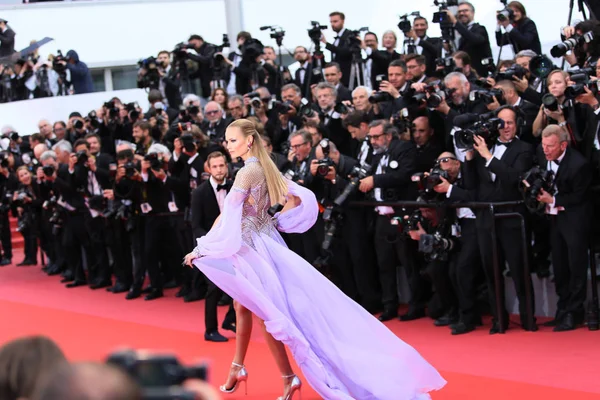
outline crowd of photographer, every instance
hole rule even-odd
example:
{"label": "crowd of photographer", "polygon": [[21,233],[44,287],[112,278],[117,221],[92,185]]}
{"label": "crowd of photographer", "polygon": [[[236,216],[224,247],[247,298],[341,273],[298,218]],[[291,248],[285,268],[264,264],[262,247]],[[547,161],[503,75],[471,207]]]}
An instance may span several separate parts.
{"label": "crowd of photographer", "polygon": [[[398,265],[406,272],[410,294],[408,312],[399,317],[404,321],[431,316],[437,326],[449,326],[452,334],[468,333],[481,324],[481,314],[489,310],[494,316],[490,334],[507,329],[508,313],[495,299],[504,297],[504,280],[494,275],[494,259],[507,266],[518,297],[523,329],[538,330],[527,310],[533,309],[533,287],[524,274],[524,259],[542,279],[550,276],[550,258],[558,299],[556,318],[550,322],[556,331],[570,330],[583,323],[586,294],[588,247],[593,234],[592,217],[600,207],[590,190],[599,180],[597,57],[600,53],[600,22],[587,20],[564,30],[564,41],[552,48],[552,56],[564,56],[574,69],[560,71],[541,53],[535,26],[520,2],[512,2],[498,13],[498,43],[512,43],[516,58],[494,65],[487,30],[475,22],[475,8],[469,3],[436,3],[441,8],[432,19],[442,27],[442,38],[429,38],[427,19],[414,13],[403,16],[399,25],[405,36],[401,54],[395,51],[397,39],[392,31],[384,33],[380,51],[377,34],[345,29],[345,15],[336,11],[329,16],[336,40],[329,44],[322,36],[323,25],[313,21],[308,33],[316,48],[312,55],[301,45],[293,50],[300,67],[293,75],[277,64],[276,53],[243,31],[237,37],[240,53],[221,54],[228,42],[216,47],[195,34],[174,50],[140,62],[139,86],[149,88],[150,110],[113,99],[84,117],[73,112],[67,123],[40,121],[40,132],[25,139],[5,128],[0,176],[4,190],[0,228],[4,254],[1,265],[11,263],[8,211],[19,215],[19,230],[25,238],[25,265],[36,263],[36,237],[48,259],[47,274],[62,274],[68,287],[87,285],[136,298],[146,292],[146,301],[162,297],[164,288],[182,286],[177,295],[189,302],[207,297],[207,308],[214,309],[222,294],[196,270],[183,269],[180,259],[194,247],[194,239],[210,230],[235,174],[243,164],[230,158],[224,147],[224,130],[233,119],[252,118],[282,174],[315,192],[323,213],[309,232],[284,236],[288,246],[328,276],[346,294],[384,321],[398,317],[399,289]],[[521,216],[526,220],[525,239],[517,219],[494,219],[487,209],[454,206],[455,202],[513,203],[499,211]],[[423,207],[355,206],[356,201],[388,202],[419,200]],[[223,341],[216,328],[216,312],[207,313],[207,340]],[[283,32],[266,26],[275,40],[282,40]],[[333,60],[323,63],[322,42]],[[222,327],[234,330],[232,317]],[[147,272],[151,286],[142,287]],[[456,15],[447,8],[457,6]]]}

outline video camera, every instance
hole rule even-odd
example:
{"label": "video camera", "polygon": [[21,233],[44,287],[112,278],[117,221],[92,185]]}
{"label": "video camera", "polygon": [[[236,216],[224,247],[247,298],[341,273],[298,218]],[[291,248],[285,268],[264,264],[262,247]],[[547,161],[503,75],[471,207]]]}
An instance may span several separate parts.
{"label": "video camera", "polygon": [[322,34],[322,31],[328,29],[327,25],[321,25],[319,22],[315,21],[311,21],[312,28],[308,29],[308,34],[310,38],[316,46],[320,46],[320,42]]}
{"label": "video camera", "polygon": [[458,0],[450,0],[444,1],[434,0],[434,5],[440,8],[439,10],[433,14],[432,22],[440,24],[440,28],[442,33],[442,38],[444,42],[448,43],[452,43],[455,37],[453,24],[452,26],[445,11],[449,9],[447,7],[458,6]]}
{"label": "video camera", "polygon": [[567,52],[575,49],[576,47],[581,46],[586,43],[590,43],[594,38],[593,32],[590,31],[582,35],[575,34],[569,38],[564,40],[563,42],[556,45],[551,48],[550,52],[553,57],[558,58],[564,56]]}
{"label": "video camera", "polygon": [[427,202],[436,200],[437,197],[441,198],[441,196],[433,189],[438,185],[442,183],[442,178],[448,180],[449,178],[448,172],[444,170],[436,163],[429,174],[419,173],[412,175],[411,180],[417,184],[420,197]]}
{"label": "video camera", "polygon": [[[231,47],[228,35],[223,33],[222,38],[222,44],[218,46],[215,46],[215,53],[222,53],[222,52],[225,48],[229,48]],[[214,56],[214,60],[219,63],[223,62],[224,58],[222,54],[215,54]]]}
{"label": "video camera", "polygon": [[152,56],[148,57],[148,58],[138,61],[138,67],[141,69],[145,69],[146,73],[143,77],[141,82],[141,86],[145,88],[154,89],[158,89],[160,84],[161,77],[159,72],[158,67],[163,65],[158,63],[156,58]]}
{"label": "video camera", "polygon": [[543,214],[545,209],[545,203],[539,202],[536,197],[541,193],[542,189],[553,196],[554,190],[553,186],[554,180],[554,175],[553,171],[546,170],[536,166],[526,172],[519,183],[519,190],[521,193],[526,206],[530,212],[534,213]]}
{"label": "video camera", "polygon": [[412,16],[416,17],[420,17],[420,13],[419,11],[415,11],[410,13],[400,16],[400,21],[397,26],[401,31],[405,34],[411,31],[412,29],[411,23],[408,18]]}
{"label": "video camera", "polygon": [[246,40],[240,49],[242,54],[242,59],[251,64],[256,64],[256,58],[261,55],[264,51],[264,46],[259,40],[252,38]]}
{"label": "video camera", "polygon": [[142,354],[133,350],[122,350],[109,355],[106,362],[119,368],[133,378],[142,387],[142,396],[143,400],[156,399],[192,399],[197,397],[193,394],[182,389],[182,384],[188,379],[199,379],[207,382],[208,376],[208,365],[203,363],[198,365],[186,366],[180,363],[174,355],[156,355]]}
{"label": "video camera", "polygon": [[496,141],[499,135],[499,131],[504,128],[504,120],[497,118],[493,112],[482,114],[465,114],[457,116],[454,120],[454,125],[463,129],[455,131],[454,135],[457,149],[472,149],[475,135],[482,137],[489,147]]}
{"label": "video camera", "polygon": [[66,73],[66,66],[61,63],[62,62],[68,62],[67,58],[64,56],[61,50],[57,50],[57,55],[53,58],[52,63],[52,67],[57,74],[62,74]]}
{"label": "video camera", "polygon": [[444,67],[443,72],[444,76],[452,72],[456,72],[457,69],[455,59],[451,56],[447,56],[449,57],[441,58],[436,58],[435,61],[436,67]]}

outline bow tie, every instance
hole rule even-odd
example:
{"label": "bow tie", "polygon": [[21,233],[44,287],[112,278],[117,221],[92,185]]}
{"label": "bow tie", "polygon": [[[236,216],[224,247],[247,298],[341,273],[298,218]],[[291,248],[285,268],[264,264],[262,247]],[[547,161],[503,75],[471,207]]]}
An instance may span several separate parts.
{"label": "bow tie", "polygon": [[557,159],[552,161],[552,162],[558,166],[560,163],[561,162]]}
{"label": "bow tie", "polygon": [[341,36],[336,36],[335,35],[334,40],[338,40],[340,37]]}
{"label": "bow tie", "polygon": [[307,69],[303,67],[301,67],[297,70],[301,71],[305,71]]}
{"label": "bow tie", "polygon": [[217,185],[216,190],[218,192],[222,190],[228,191],[230,186],[228,183],[225,183],[221,185]]}
{"label": "bow tie", "polygon": [[506,142],[496,141],[496,145],[499,146],[506,146],[508,148],[512,142]]}

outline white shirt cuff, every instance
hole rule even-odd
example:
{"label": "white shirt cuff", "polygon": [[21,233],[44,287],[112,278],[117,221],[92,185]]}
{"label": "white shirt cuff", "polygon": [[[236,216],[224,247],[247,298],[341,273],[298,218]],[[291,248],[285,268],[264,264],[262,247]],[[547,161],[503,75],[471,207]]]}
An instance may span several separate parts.
{"label": "white shirt cuff", "polygon": [[514,29],[513,25],[512,24],[508,24],[505,28],[506,32],[509,33]]}
{"label": "white shirt cuff", "polygon": [[489,166],[491,162],[495,157],[493,155],[488,161],[487,159],[485,166],[486,168],[489,167]]}
{"label": "white shirt cuff", "polygon": [[145,173],[142,172],[141,174],[143,182],[148,182],[148,175],[149,174]]}
{"label": "white shirt cuff", "polygon": [[450,198],[451,196],[451,194],[453,187],[452,183],[449,187],[447,192],[446,193],[446,198]]}
{"label": "white shirt cuff", "polygon": [[551,208],[555,208],[556,200],[556,199],[553,195],[552,199],[553,199],[552,203],[549,204]]}

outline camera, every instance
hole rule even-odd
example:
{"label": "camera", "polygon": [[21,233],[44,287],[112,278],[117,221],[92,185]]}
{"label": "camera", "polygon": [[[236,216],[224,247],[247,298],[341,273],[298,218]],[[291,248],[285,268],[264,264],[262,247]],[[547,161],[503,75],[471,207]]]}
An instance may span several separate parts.
{"label": "camera", "polygon": [[372,167],[368,164],[364,163],[364,164],[354,167],[351,171],[349,175],[350,181],[346,186],[340,195],[333,201],[334,205],[338,206],[342,206],[350,195],[354,193],[359,188],[360,181],[371,174]]}
{"label": "camera", "polygon": [[106,362],[119,368],[133,378],[142,388],[142,397],[145,399],[181,399],[196,398],[192,394],[185,392],[181,386],[186,379],[199,379],[205,381],[208,379],[208,366],[205,364],[186,366],[180,363],[178,359],[173,355],[162,355],[158,354],[154,355],[144,354],[131,350],[125,350],[111,353],[107,358]]}
{"label": "camera", "polygon": [[144,156],[144,160],[150,162],[151,168],[152,169],[156,171],[160,171],[163,167],[163,159],[159,157],[158,153],[151,153]]}
{"label": "camera", "polygon": [[423,253],[428,255],[428,258],[432,260],[443,260],[447,259],[447,255],[454,247],[454,241],[451,239],[445,238],[438,234],[430,235],[432,234],[423,234],[420,236],[418,250]]}
{"label": "camera", "polygon": [[52,165],[47,165],[42,167],[43,172],[45,176],[50,177],[55,173],[55,167]]}
{"label": "camera", "polygon": [[322,31],[328,29],[327,25],[322,25],[318,22],[316,21],[312,21],[310,22],[312,26],[308,31],[308,34],[310,38],[315,44],[319,44],[321,39]]}
{"label": "camera", "polygon": [[411,23],[408,19],[411,16],[420,17],[420,11],[416,11],[400,16],[400,21],[397,26],[401,31],[405,34],[411,31],[412,28]]}
{"label": "camera", "polygon": [[[220,53],[226,48],[230,48],[231,46],[229,40],[229,38],[227,34],[223,34],[222,39],[222,44],[219,46],[215,46],[215,53]],[[222,54],[215,54],[214,56],[214,60],[218,63],[224,62],[224,58]]]}
{"label": "camera", "polygon": [[553,186],[554,180],[554,175],[553,171],[542,169],[536,166],[526,172],[519,183],[519,188],[526,206],[530,212],[534,213],[543,214],[545,209],[545,203],[539,202],[536,197],[541,193],[542,189],[553,196],[554,192]]}
{"label": "camera", "polygon": [[368,99],[369,102],[373,104],[378,103],[389,101],[393,101],[393,98],[389,93],[385,92],[377,92],[379,93],[372,94]]}
{"label": "camera", "polygon": [[499,22],[510,21],[512,22],[514,19],[514,10],[508,7],[507,6],[507,0],[501,0],[502,1],[500,2],[504,4],[504,8],[501,10],[497,11],[497,19]]}
{"label": "camera", "polygon": [[242,58],[251,64],[256,64],[256,58],[261,55],[264,51],[264,46],[260,41],[256,39],[251,38],[246,40],[240,49],[242,54]]}
{"label": "camera", "polygon": [[461,71],[457,71],[456,63],[453,57],[449,56],[450,57],[440,58],[436,58],[435,61],[436,67],[444,67],[443,71],[444,75],[446,75],[452,72],[459,72]]}
{"label": "camera", "polygon": [[457,149],[472,149],[475,135],[482,137],[489,147],[496,141],[499,135],[499,131],[504,128],[504,120],[494,117],[494,112],[482,114],[481,115],[473,114],[464,114],[457,117],[453,121],[455,125],[462,129],[456,130],[454,134]]}
{"label": "camera", "polygon": [[334,165],[333,161],[329,158],[330,150],[330,145],[328,139],[324,139],[319,142],[319,146],[321,147],[324,157],[322,160],[318,160],[317,167],[317,174],[322,177],[328,176],[329,171],[329,167]]}
{"label": "camera", "polygon": [[503,80],[507,80],[511,81],[515,78],[522,79],[526,76],[527,72],[523,67],[517,64],[514,64],[508,68],[503,72],[498,72],[495,78],[496,82]]}
{"label": "camera", "polygon": [[585,88],[586,86],[595,96],[598,92],[598,81],[590,80],[589,76],[584,73],[579,74],[573,74],[570,78],[571,81],[575,82],[575,84],[566,88],[564,94],[566,100],[574,99],[579,96],[586,93]]}
{"label": "camera", "polygon": [[180,136],[180,139],[182,143],[183,147],[186,152],[194,152],[196,149],[196,145],[195,140],[192,134],[187,133]]}
{"label": "camera", "polygon": [[87,162],[89,157],[88,156],[87,151],[83,150],[78,152],[75,155],[77,160],[76,164],[82,166]]}
{"label": "camera", "polygon": [[434,5],[439,7],[439,11],[433,14],[432,22],[442,24],[448,24],[449,22],[447,15],[444,11],[449,9],[447,7],[458,6],[458,0],[452,0],[442,1],[434,0]]}
{"label": "camera", "polygon": [[444,170],[438,165],[436,164],[432,169],[429,174],[419,173],[412,175],[411,180],[417,183],[418,188],[420,196],[426,201],[433,201],[440,195],[433,189],[438,185],[442,183],[442,178],[448,180],[449,178],[448,172]]}
{"label": "camera", "polygon": [[553,95],[550,93],[546,93],[542,98],[542,103],[544,107],[550,111],[556,111],[561,107],[558,103],[558,99]]}
{"label": "camera", "polygon": [[487,105],[494,103],[495,98],[500,104],[504,104],[505,101],[503,95],[503,91],[500,89],[490,89],[488,90],[474,90],[469,93],[469,99],[471,102],[480,101]]}
{"label": "camera", "polygon": [[104,103],[103,106],[108,112],[109,119],[112,120],[118,118],[120,109],[118,108],[113,100]]}
{"label": "camera", "polygon": [[393,125],[401,134],[412,129],[413,127],[413,121],[409,117],[409,113],[407,108],[403,108],[391,116],[393,121]]}
{"label": "camera", "polygon": [[9,157],[7,152],[3,151],[1,152],[0,153],[0,167],[5,168],[9,168]]}
{"label": "camera", "polygon": [[556,58],[564,56],[567,52],[572,50],[579,46],[581,46],[586,43],[590,43],[594,38],[593,34],[591,31],[581,35],[575,34],[569,38],[558,44],[552,47],[550,51],[551,55]]}
{"label": "camera", "polygon": [[272,100],[269,105],[269,109],[271,110],[275,110],[276,112],[280,114],[284,114],[288,113],[291,109],[291,105],[292,105],[291,101],[282,102],[277,100]]}
{"label": "camera", "polygon": [[411,214],[407,215],[400,219],[400,222],[402,227],[402,231],[408,234],[409,231],[419,230],[419,222],[423,226],[425,219],[422,214],[421,210],[416,210]]}
{"label": "camera", "polygon": [[132,178],[135,174],[136,170],[136,166],[135,165],[132,161],[129,161],[124,164],[125,174],[125,176],[128,178]]}
{"label": "camera", "polygon": [[[439,80],[430,83],[424,87],[424,92],[420,92],[415,94],[412,98],[413,101],[419,104],[425,103],[429,109],[433,109],[437,108],[445,99],[446,95],[442,89],[444,84]],[[426,95],[429,94],[429,97]]]}
{"label": "camera", "polygon": [[64,56],[61,50],[57,50],[57,55],[53,58],[52,62],[52,66],[53,70],[59,74],[64,74],[66,71],[66,66],[65,66],[60,62],[65,61],[66,63],[67,59]]}
{"label": "camera", "polygon": [[74,121],[73,126],[76,129],[83,129],[84,127],[84,122],[82,120],[78,119]]}
{"label": "camera", "polygon": [[317,114],[316,110],[312,108],[309,104],[305,104],[307,105],[302,105],[299,110],[299,114],[304,118],[314,118]]}

